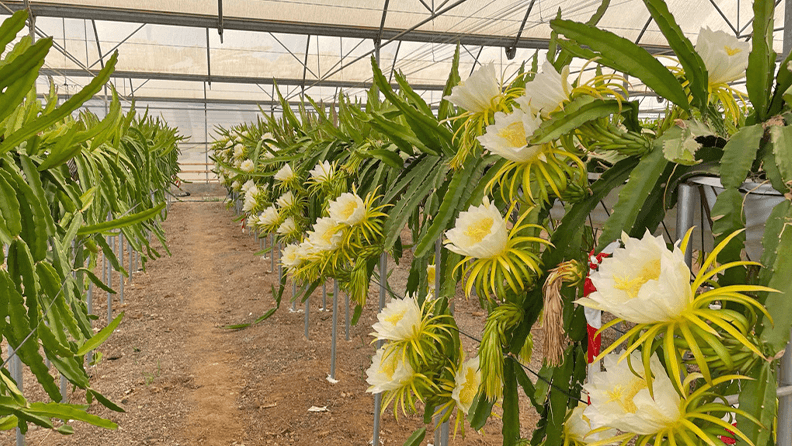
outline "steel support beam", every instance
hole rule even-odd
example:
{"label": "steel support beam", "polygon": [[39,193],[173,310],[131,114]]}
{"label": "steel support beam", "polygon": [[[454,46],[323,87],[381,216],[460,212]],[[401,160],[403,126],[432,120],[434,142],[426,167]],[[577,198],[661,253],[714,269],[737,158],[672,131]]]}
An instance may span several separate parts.
{"label": "steel support beam", "polygon": [[100,58],[89,66],[87,67],[90,69],[98,63],[103,60],[103,58],[111,54],[130,38],[147,25],[143,23],[131,33],[104,54],[100,54]]}
{"label": "steel support beam", "polygon": [[[197,14],[153,11],[129,8],[110,8],[98,6],[82,6],[37,2],[30,5],[32,11],[36,16],[57,17],[179,26],[205,28],[213,28],[217,26],[217,16]],[[379,35],[379,27],[371,27],[278,21],[279,20],[229,17],[223,17],[223,26],[224,30],[232,30],[343,37],[374,39]],[[430,31],[413,29],[409,30],[384,28],[380,38],[385,41],[397,40],[401,41],[426,42],[448,41],[473,46],[487,46],[506,47],[514,44],[514,36],[507,36]],[[518,48],[539,49],[548,49],[549,38],[521,37],[514,46]],[[641,45],[651,53],[670,53],[670,47],[663,45]],[[24,3],[20,0],[3,2],[13,11],[24,9]],[[442,12],[441,8],[435,8],[437,12]]]}
{"label": "steel support beam", "polygon": [[204,85],[204,94],[205,92],[207,82],[210,87],[211,85],[211,64],[210,49],[209,28],[206,28],[206,44],[207,66],[207,79]]}
{"label": "steel support beam", "polygon": [[[310,43],[310,39],[311,35],[306,35],[306,44],[304,62],[302,62],[303,66],[303,73],[301,87],[301,93],[304,97],[305,89],[305,85],[307,70],[307,64],[309,52]],[[318,44],[317,46],[317,54],[318,52]]]}
{"label": "steel support beam", "polygon": [[515,58],[516,52],[517,46],[516,46],[519,41],[525,25],[535,3],[535,0],[531,0],[531,1],[526,11],[526,13],[522,21],[513,43],[509,46],[505,46],[505,53],[509,61]]}
{"label": "steel support beam", "polygon": [[[134,79],[157,80],[189,81],[196,82],[210,82],[210,77],[206,74],[160,73],[116,70],[111,76],[115,78],[129,78]],[[217,83],[246,84],[271,84],[276,82],[280,86],[302,86],[303,79],[236,76],[215,75],[211,76],[211,81]],[[326,79],[310,84],[316,86],[350,88],[369,88],[374,84],[369,81],[347,81]],[[52,75],[77,77],[90,75],[86,70],[78,69],[42,68],[39,72],[43,75]],[[444,90],[444,84],[414,84],[413,88],[417,90]],[[99,70],[89,70],[92,76],[98,75]],[[394,88],[398,88],[398,84],[393,84]],[[139,90],[140,86],[135,89]]]}
{"label": "steel support beam", "polygon": [[783,41],[783,49],[781,57],[782,61],[790,54],[790,50],[792,50],[792,0],[785,0],[784,28]]}

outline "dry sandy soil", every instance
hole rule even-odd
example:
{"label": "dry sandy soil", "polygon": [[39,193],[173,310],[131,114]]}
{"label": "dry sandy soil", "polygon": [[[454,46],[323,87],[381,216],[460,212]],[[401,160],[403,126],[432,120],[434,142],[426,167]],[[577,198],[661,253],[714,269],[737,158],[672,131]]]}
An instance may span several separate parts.
{"label": "dry sandy soil", "polygon": [[[100,349],[105,358],[91,370],[93,387],[126,409],[126,413],[115,413],[95,404],[88,410],[117,422],[119,430],[104,430],[76,422],[74,435],[64,437],[45,429],[31,429],[27,436],[28,445],[126,446],[131,445],[366,445],[372,440],[373,396],[366,393],[365,371],[374,352],[369,332],[376,315],[377,287],[373,285],[369,301],[357,326],[352,327],[349,341],[344,340],[344,299],[339,302],[339,335],[336,385],[326,379],[330,369],[331,311],[321,311],[321,288],[310,300],[310,341],[303,337],[304,312],[290,313],[287,300],[269,320],[245,330],[231,331],[220,327],[232,323],[249,322],[275,305],[270,289],[278,274],[269,272],[271,261],[254,255],[260,243],[243,232],[221,202],[188,202],[174,204],[164,225],[172,255],[149,262],[145,272],[137,272],[126,285],[125,304],[114,301],[114,309],[127,314],[116,333]],[[390,410],[384,414],[380,439],[384,445],[400,445],[421,423],[420,416],[400,416],[397,422]],[[457,321],[463,330],[479,335],[485,315],[475,300],[456,299]],[[500,445],[500,422],[493,416],[481,434],[468,430],[464,439],[460,434],[451,440],[452,445]],[[529,436],[537,418],[526,398],[521,398],[522,436]],[[100,317],[94,326],[103,327],[106,323],[105,293],[97,293],[94,311]],[[391,276],[391,287],[396,291],[406,278],[405,261]],[[28,396],[39,401],[45,397],[27,375]],[[84,392],[73,392],[69,401],[85,402]],[[473,341],[463,338],[468,354],[476,351]],[[1,444],[14,444],[10,434],[0,435]],[[537,337],[535,357],[542,358],[541,343]],[[322,412],[309,412],[312,406],[327,408]],[[531,368],[539,370],[535,358]],[[291,296],[289,285],[285,297]]]}

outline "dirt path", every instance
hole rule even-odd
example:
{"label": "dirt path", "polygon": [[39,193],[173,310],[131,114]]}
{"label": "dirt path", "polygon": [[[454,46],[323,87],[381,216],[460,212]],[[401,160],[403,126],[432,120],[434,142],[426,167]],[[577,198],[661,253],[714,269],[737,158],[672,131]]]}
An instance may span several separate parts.
{"label": "dirt path", "polygon": [[214,218],[202,218],[200,205],[185,206],[187,220],[192,222],[184,235],[190,242],[190,275],[193,279],[189,291],[191,297],[186,315],[191,322],[188,330],[190,340],[187,344],[186,353],[191,359],[191,375],[195,377],[196,389],[192,390],[188,397],[191,409],[187,417],[185,429],[182,435],[192,444],[202,442],[211,446],[218,446],[230,444],[229,440],[241,439],[244,433],[236,401],[242,381],[240,370],[232,367],[239,361],[239,355],[223,346],[227,336],[216,328],[214,318],[221,308],[218,297],[222,295],[221,279],[214,261],[214,253],[222,252],[228,241],[220,239],[216,226],[219,222]]}
{"label": "dirt path", "polygon": [[[114,310],[127,313],[123,323],[101,350],[104,360],[91,370],[93,387],[127,410],[119,414],[93,404],[90,411],[119,423],[115,432],[75,423],[75,435],[65,437],[40,429],[31,429],[27,436],[28,446],[116,446],[367,445],[372,438],[373,396],[366,391],[365,374],[374,351],[369,334],[376,317],[377,287],[373,287],[358,325],[351,328],[349,341],[344,340],[344,296],[339,301],[336,385],[326,379],[330,369],[331,311],[320,311],[322,301],[321,288],[310,298],[310,341],[303,338],[304,314],[288,312],[291,284],[287,285],[283,305],[269,320],[245,330],[231,331],[219,328],[229,323],[250,322],[274,306],[271,288],[278,278],[269,271],[271,261],[254,255],[260,243],[244,233],[221,202],[175,203],[164,225],[172,254],[149,262],[146,272],[135,273],[132,284],[126,283],[126,305],[114,300]],[[386,445],[400,445],[422,422],[417,415],[400,416],[396,421],[390,409],[384,414],[380,439]],[[460,435],[451,441],[452,445],[501,445],[499,421],[494,416],[481,434],[468,431],[465,438]],[[474,334],[483,326],[484,313],[475,301],[457,300],[458,323]],[[106,326],[106,295],[95,294],[95,327]],[[402,289],[410,259],[405,258],[390,277],[392,288]],[[536,415],[521,399],[523,435],[529,435]],[[468,354],[475,352],[475,344],[462,339]],[[10,436],[0,434],[0,444],[11,444]],[[74,394],[71,401],[84,401],[84,394]],[[321,412],[308,411],[313,406],[327,409]],[[44,399],[43,395],[29,393],[32,398]],[[328,307],[333,296],[327,295]],[[533,357],[541,359],[540,350]]]}

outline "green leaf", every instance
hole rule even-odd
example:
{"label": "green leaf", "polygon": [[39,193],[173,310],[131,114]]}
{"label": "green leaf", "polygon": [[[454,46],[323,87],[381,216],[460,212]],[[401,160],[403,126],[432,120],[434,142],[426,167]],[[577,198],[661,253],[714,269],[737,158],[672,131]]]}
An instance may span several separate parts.
{"label": "green leaf", "polygon": [[56,403],[33,403],[24,411],[27,413],[68,420],[82,421],[93,425],[107,429],[117,429],[117,425],[110,421],[94,415],[85,412],[85,406]]}
{"label": "green leaf", "polygon": [[746,87],[749,98],[755,110],[759,122],[764,121],[767,117],[767,111],[770,104],[771,90],[775,68],[775,62],[776,54],[773,50],[773,19],[775,4],[773,0],[754,0],[753,5],[753,30],[751,42],[752,46],[749,56],[748,65],[746,72]]}
{"label": "green leaf", "polygon": [[93,389],[88,389],[87,393],[98,400],[101,404],[111,410],[116,412],[125,413],[124,409],[114,403],[106,397],[100,393]]}
{"label": "green leaf", "polygon": [[752,442],[754,446],[771,446],[774,420],[776,416],[777,409],[776,384],[777,380],[774,363],[762,361],[748,375],[754,379],[741,381],[742,388],[739,394],[739,408],[751,415],[761,422],[764,426],[759,426],[752,421],[738,414],[737,419],[737,426]]}
{"label": "green leaf", "polygon": [[[770,140],[774,157],[783,182],[788,186],[792,186],[792,126],[770,126],[769,130],[770,136]],[[786,192],[782,190],[781,192]]]}
{"label": "green leaf", "polygon": [[109,79],[115,67],[118,53],[116,52],[108,61],[105,66],[89,84],[59,107],[52,112],[38,117],[10,135],[0,144],[0,154],[6,153],[23,141],[64,118],[79,107],[87,100],[94,96]]}
{"label": "green leaf", "polygon": [[106,285],[91,271],[85,268],[80,268],[74,271],[84,273],[88,276],[92,283],[104,291],[108,292],[112,294],[118,294],[114,290]]}
{"label": "green leaf", "polygon": [[608,99],[604,100],[585,95],[576,98],[564,107],[563,109],[551,114],[550,119],[543,122],[539,128],[534,133],[532,137],[531,143],[536,145],[548,143],[557,139],[564,135],[568,134],[585,123],[603,117],[608,117],[621,111],[621,106],[617,100],[613,99]]}
{"label": "green leaf", "polygon": [[112,322],[85,342],[78,350],[75,354],[78,356],[82,356],[86,354],[90,351],[94,350],[107,340],[109,337],[115,330],[123,319],[125,313],[121,312]]}
{"label": "green leaf", "polygon": [[638,78],[648,87],[663,97],[685,109],[689,108],[687,96],[678,80],[666,67],[645,50],[631,41],[592,26],[567,20],[551,20],[551,26],[553,30],[590,48],[602,58],[602,63],[627,74]]}
{"label": "green leaf", "polygon": [[165,208],[166,205],[165,201],[153,208],[138,213],[132,214],[116,219],[97,224],[84,226],[78,231],[78,235],[85,235],[128,227],[155,217],[158,214]]}
{"label": "green leaf", "polygon": [[[613,212],[604,225],[602,234],[599,239],[598,246],[604,247],[620,237],[622,231],[633,232],[633,226],[647,197],[656,190],[659,179],[669,162],[664,158],[662,149],[656,147],[649,154],[645,155],[631,173],[627,183],[620,192],[618,201],[614,207]],[[662,142],[662,138],[656,142]]]}
{"label": "green leaf", "polygon": [[[788,273],[792,270],[792,256],[787,254],[792,252],[792,232],[786,224],[779,236],[778,243],[775,250],[777,254],[772,268],[774,272],[766,285],[780,292],[774,293],[769,293],[765,302],[765,306],[770,314],[774,316],[774,325],[766,324],[760,335],[760,339],[768,344],[776,351],[782,350],[790,339],[790,329],[792,325],[792,318],[788,317],[792,312],[792,274]],[[787,222],[792,221],[792,207],[788,207],[783,221]]]}
{"label": "green leaf", "polygon": [[387,164],[387,165],[396,169],[402,169],[404,164],[401,158],[395,153],[391,151],[382,149],[374,149],[370,150],[367,150],[361,153],[361,155],[368,156],[367,155],[380,160]]}
{"label": "green leaf", "polygon": [[20,211],[20,205],[16,196],[17,192],[11,185],[17,183],[4,172],[0,169],[0,213],[3,217],[10,235],[13,236],[19,235],[22,230],[22,223]]}
{"label": "green leaf", "polygon": [[[670,12],[665,0],[643,0],[653,19],[665,37],[681,64],[689,83],[689,88],[693,97],[694,105],[701,110],[708,105],[708,76],[703,61],[688,38],[686,37]],[[666,98],[673,102],[678,103],[670,98]],[[677,104],[684,108],[688,107]]]}
{"label": "green leaf", "polygon": [[426,428],[425,426],[418,429],[405,441],[404,446],[419,446],[425,437],[426,432]]}
{"label": "green leaf", "polygon": [[514,361],[504,361],[503,374],[504,385],[503,394],[503,425],[502,430],[504,446],[515,446],[520,437],[519,402],[517,386],[517,382],[514,369],[516,367]]}
{"label": "green leaf", "polygon": [[738,188],[745,180],[756,157],[764,130],[762,125],[755,125],[742,128],[730,138],[723,150],[724,150],[720,165],[721,181],[725,188]]}
{"label": "green leaf", "polygon": [[422,257],[428,253],[433,249],[435,241],[440,237],[449,224],[459,212],[467,209],[460,209],[459,205],[463,194],[467,189],[475,187],[475,183],[471,184],[470,180],[473,174],[477,170],[478,165],[482,164],[483,158],[477,158],[469,157],[465,164],[464,168],[454,172],[447,190],[442,199],[443,200],[437,213],[434,214],[431,225],[424,236],[419,239],[414,249],[414,257]]}
{"label": "green leaf", "polygon": [[18,33],[24,28],[28,15],[26,10],[20,10],[14,13],[13,13],[11,17],[3,21],[2,25],[0,25],[0,54],[4,54],[8,44],[12,42]]}
{"label": "green leaf", "polygon": [[468,419],[472,428],[476,430],[482,429],[492,413],[492,408],[495,401],[488,401],[483,393],[479,392],[474,398],[469,412]]}

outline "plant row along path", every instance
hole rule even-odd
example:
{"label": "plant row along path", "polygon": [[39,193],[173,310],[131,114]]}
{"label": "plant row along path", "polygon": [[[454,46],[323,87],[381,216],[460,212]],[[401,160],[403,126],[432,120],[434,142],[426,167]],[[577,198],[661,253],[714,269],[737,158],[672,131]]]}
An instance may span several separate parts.
{"label": "plant row along path", "polygon": [[[93,386],[127,410],[122,414],[96,407],[92,412],[115,422],[121,427],[113,432],[80,423],[72,436],[60,436],[45,429],[32,430],[27,437],[30,446],[169,445],[285,445],[364,444],[370,440],[374,398],[366,393],[365,370],[370,365],[371,349],[367,333],[376,313],[376,286],[359,325],[351,328],[350,341],[344,341],[344,305],[339,301],[339,332],[336,385],[325,380],[330,368],[331,312],[321,312],[321,288],[312,295],[311,307],[310,341],[303,337],[303,313],[277,312],[266,325],[258,325],[243,331],[228,331],[221,326],[255,317],[274,304],[270,286],[277,285],[277,272],[269,273],[270,260],[254,255],[260,245],[230,220],[230,213],[221,203],[175,203],[163,228],[173,255],[150,262],[146,272],[136,273],[125,297],[125,319],[115,334],[100,348],[106,358],[91,370]],[[418,417],[399,417],[398,422],[389,416],[383,422],[383,444],[398,444],[422,423]],[[481,434],[472,433],[452,442],[456,445],[501,444],[500,423],[493,418]],[[475,304],[462,301],[457,308],[459,323],[474,332],[482,328],[484,315]],[[527,400],[521,402],[524,410],[522,421],[526,435],[537,420]],[[406,280],[406,268],[395,267],[390,279],[396,283]],[[311,406],[326,407],[328,412],[308,412]],[[104,314],[105,305],[101,299],[95,313]],[[469,352],[476,351],[472,340],[464,345]],[[73,394],[71,398],[78,400],[84,396]]]}
{"label": "plant row along path", "polygon": [[[0,380],[0,431],[18,429],[18,443],[33,425],[68,435],[79,422],[116,430],[117,424],[86,411],[93,403],[117,412],[124,410],[92,386],[89,372],[90,354],[105,342],[125,316],[117,311],[99,326],[88,298],[91,285],[98,297],[100,288],[114,294],[95,273],[100,259],[108,259],[115,274],[129,275],[129,256],[119,259],[108,244],[112,237],[117,247],[121,237],[138,255],[139,266],[168,252],[167,247],[152,249],[151,240],[163,240],[160,223],[166,216],[165,192],[178,173],[178,132],[159,120],[133,109],[123,112],[115,89],[103,118],[79,108],[105,86],[117,63],[117,53],[112,55],[90,83],[61,104],[53,81],[48,92],[36,92],[35,84],[53,38],[34,40],[27,36],[16,39],[25,26],[26,13],[22,10],[0,24],[0,253],[0,332],[3,350]],[[20,383],[19,372],[31,374]],[[71,398],[78,388],[81,399]]]}
{"label": "plant row along path", "polygon": [[[792,324],[792,259],[781,254],[792,249],[792,124],[792,55],[775,68],[772,0],[754,0],[751,42],[702,27],[694,45],[684,34],[663,0],[642,0],[675,55],[659,59],[632,42],[596,26],[611,2],[605,0],[585,24],[565,19],[563,10],[549,23],[553,33],[547,53],[536,53],[511,79],[486,62],[461,81],[458,50],[436,111],[414,90],[402,73],[383,73],[373,56],[371,62],[373,84],[364,100],[341,96],[329,108],[307,97],[295,111],[281,96],[282,116],[264,114],[254,122],[223,130],[213,149],[220,181],[239,199],[247,225],[282,242],[284,271],[309,289],[334,278],[364,313],[371,277],[386,281],[384,264],[412,251],[409,279],[405,286],[390,285],[405,298],[388,301],[371,327],[378,349],[366,374],[370,393],[382,395],[383,407],[409,413],[423,413],[426,426],[405,439],[405,446],[418,445],[442,422],[478,430],[502,403],[503,446],[593,444],[717,445],[725,435],[755,446],[770,444],[777,424],[780,444],[785,424],[776,422],[776,367],[790,336]],[[686,197],[677,187],[698,176],[718,177],[723,187],[708,216],[715,247],[691,265],[684,260],[692,228],[670,235],[660,227],[665,215]],[[758,183],[769,184],[778,200],[763,229],[761,258],[747,259],[744,194]],[[459,286],[476,295],[487,318],[475,356],[458,348],[464,333],[452,312]],[[534,386],[522,366],[533,358],[531,330],[540,323],[546,328],[541,382]],[[528,437],[521,429],[518,394],[529,398],[542,419]],[[609,195],[619,194],[606,222],[597,228],[588,215]],[[629,330],[600,351],[597,334],[624,321]],[[651,91],[664,99],[665,114],[657,116],[649,103],[629,90]],[[550,213],[553,206],[564,207],[560,222]],[[265,325],[277,306],[255,321]],[[733,86],[745,77],[745,92]],[[587,377],[588,364],[599,361]],[[616,318],[601,327],[608,314]]]}

